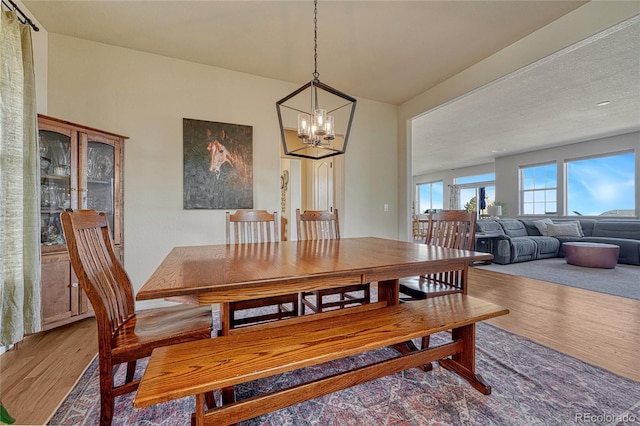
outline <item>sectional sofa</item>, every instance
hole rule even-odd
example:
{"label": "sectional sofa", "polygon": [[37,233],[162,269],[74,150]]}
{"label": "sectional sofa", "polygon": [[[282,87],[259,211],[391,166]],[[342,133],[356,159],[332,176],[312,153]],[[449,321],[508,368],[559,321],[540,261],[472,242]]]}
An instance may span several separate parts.
{"label": "sectional sofa", "polygon": [[520,218],[518,219],[481,219],[476,222],[476,233],[494,236],[491,245],[495,263],[505,264],[535,260],[554,257],[564,257],[562,244],[566,242],[588,242],[614,244],[620,247],[618,263],[640,265],[640,220],[634,219],[542,219]]}

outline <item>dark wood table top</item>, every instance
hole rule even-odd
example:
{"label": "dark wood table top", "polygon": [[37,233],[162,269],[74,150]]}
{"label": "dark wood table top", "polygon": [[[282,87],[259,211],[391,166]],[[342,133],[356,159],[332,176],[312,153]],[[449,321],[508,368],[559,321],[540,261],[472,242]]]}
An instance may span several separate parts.
{"label": "dark wood table top", "polygon": [[423,274],[466,268],[470,262],[493,259],[491,254],[439,247],[416,243],[369,237],[319,241],[292,241],[248,244],[177,247],[171,251],[136,295],[137,300],[190,296],[197,296],[202,304],[252,299],[295,292],[337,287],[351,284],[393,280]]}

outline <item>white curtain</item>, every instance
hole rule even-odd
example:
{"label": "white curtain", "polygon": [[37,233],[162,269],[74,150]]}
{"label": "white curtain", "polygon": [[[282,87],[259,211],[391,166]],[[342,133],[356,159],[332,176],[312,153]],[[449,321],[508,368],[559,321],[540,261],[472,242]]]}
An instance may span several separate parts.
{"label": "white curtain", "polygon": [[20,23],[15,12],[2,10],[0,22],[0,297],[0,345],[7,346],[22,340],[25,335],[39,331],[41,327],[40,298],[41,275],[39,201],[39,153],[37,135],[37,121],[31,28],[27,25]]}
{"label": "white curtain", "polygon": [[456,185],[449,185],[449,209],[452,210],[456,210],[460,209],[459,202],[460,190],[460,186]]}

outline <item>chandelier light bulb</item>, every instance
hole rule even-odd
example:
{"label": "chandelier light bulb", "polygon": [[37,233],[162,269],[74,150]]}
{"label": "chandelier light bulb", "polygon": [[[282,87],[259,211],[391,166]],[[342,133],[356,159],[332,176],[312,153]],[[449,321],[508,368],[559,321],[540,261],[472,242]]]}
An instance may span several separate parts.
{"label": "chandelier light bulb", "polygon": [[324,137],[325,140],[331,140],[335,139],[334,120],[334,116],[330,115],[327,116],[326,124],[325,129],[326,127],[326,133]]}
{"label": "chandelier light bulb", "polygon": [[304,139],[308,138],[310,133],[309,134],[309,129],[310,119],[309,115],[303,113],[298,115],[298,137]]}
{"label": "chandelier light bulb", "polygon": [[322,109],[316,109],[314,112],[314,134],[320,136],[326,134],[326,116],[327,118],[326,110]]}

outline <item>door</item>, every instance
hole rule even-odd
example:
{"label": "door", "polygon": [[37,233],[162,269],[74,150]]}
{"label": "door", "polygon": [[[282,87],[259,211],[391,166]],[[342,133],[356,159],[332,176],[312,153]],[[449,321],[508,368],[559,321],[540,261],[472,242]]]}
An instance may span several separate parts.
{"label": "door", "polygon": [[43,328],[47,329],[50,324],[66,320],[77,314],[78,305],[74,303],[75,298],[73,294],[74,290],[71,286],[71,265],[68,257],[65,253],[60,255],[50,255],[42,257],[42,283],[41,287]]}
{"label": "door", "polygon": [[311,179],[312,185],[313,200],[312,205],[312,210],[324,210],[333,211],[334,205],[334,175],[333,160],[330,159],[313,160],[312,171],[313,178]]}
{"label": "door", "polygon": [[76,133],[64,127],[39,123],[39,138],[41,180],[40,182],[41,200],[40,214],[41,222],[41,243],[46,251],[62,251],[65,243],[59,216],[61,211],[70,208],[77,208],[77,177],[75,173],[77,161],[77,137]]}
{"label": "door", "polygon": [[117,196],[120,190],[116,185],[120,184],[116,172],[121,169],[119,152],[120,146],[117,140],[91,134],[81,133],[81,144],[80,148],[81,166],[79,179],[81,191],[80,202],[81,208],[90,209],[106,213],[108,219],[113,241],[117,245],[121,243],[120,215],[119,200]]}

